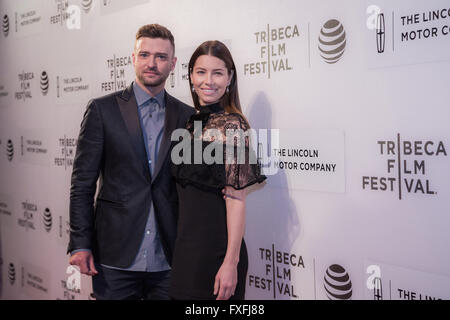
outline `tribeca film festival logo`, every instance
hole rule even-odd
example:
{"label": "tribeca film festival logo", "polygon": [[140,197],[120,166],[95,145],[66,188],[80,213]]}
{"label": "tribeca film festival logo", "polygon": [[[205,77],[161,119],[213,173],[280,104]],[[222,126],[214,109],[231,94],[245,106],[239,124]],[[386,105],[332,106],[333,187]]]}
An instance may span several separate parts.
{"label": "tribeca film festival logo", "polygon": [[68,19],[70,19],[71,15],[68,11],[69,5],[68,0],[55,0],[56,9],[57,13],[54,15],[50,16],[50,24],[58,24],[62,26],[63,26]]}
{"label": "tribeca film festival logo", "polygon": [[25,228],[26,231],[31,230],[29,229],[35,230],[34,216],[37,212],[37,205],[33,203],[27,202],[29,201],[23,201],[22,204],[23,213],[23,217],[19,218],[18,219],[18,225],[21,227]]}
{"label": "tribeca film festival logo", "polygon": [[16,100],[21,100],[26,101],[24,100],[28,99],[32,98],[31,87],[31,82],[34,78],[34,73],[32,72],[28,72],[22,71],[22,73],[18,74],[19,84],[19,91],[15,92],[15,96],[14,94]]}
{"label": "tribeca film festival logo", "polygon": [[289,58],[287,46],[288,41],[292,41],[301,36],[297,25],[291,25],[275,28],[271,28],[269,24],[267,24],[267,29],[254,32],[256,46],[259,45],[259,54],[256,62],[244,63],[244,75],[249,76],[264,74],[270,79],[272,73],[283,72],[293,70],[293,66],[289,62]]}
{"label": "tribeca film festival logo", "polygon": [[57,167],[64,167],[65,170],[70,169],[73,165],[75,154],[77,143],[77,138],[70,138],[65,136],[58,139],[58,146],[60,151],[59,155],[54,158],[54,165]]}
{"label": "tribeca film festival logo", "polygon": [[320,56],[324,59],[325,62],[329,64],[333,64],[339,61],[343,55],[345,50],[346,44],[346,34],[343,26],[341,22],[335,19],[331,19],[326,22],[323,26],[320,31],[319,38],[318,37],[319,43],[318,48],[320,52]]}
{"label": "tribeca film festival logo", "polygon": [[[22,204],[23,216],[20,218],[18,218],[18,225],[23,228],[27,231],[31,229],[36,231],[36,227],[35,223],[34,218],[38,212],[38,208],[37,204],[26,201],[25,200]],[[48,233],[52,230],[53,220],[51,211],[47,206],[42,212],[42,225],[45,231]]]}
{"label": "tribeca film festival logo", "polygon": [[10,27],[9,18],[7,14],[6,13],[3,17],[2,28],[4,36],[7,37],[9,33]]}
{"label": "tribeca film festival logo", "polygon": [[326,270],[324,278],[324,288],[327,296],[329,300],[350,300],[352,296],[352,284],[349,276],[346,270],[341,266],[337,264],[333,264]]}
{"label": "tribeca film festival logo", "polygon": [[80,7],[77,5],[70,5],[68,0],[55,0],[56,8],[56,14],[50,16],[50,24],[55,25],[59,25],[65,27],[70,30],[77,30],[81,29],[81,8],[82,8],[85,13],[89,12],[93,4],[93,0],[83,0]]}
{"label": "tribeca film festival logo", "polygon": [[[34,78],[34,72],[28,72],[22,71],[22,73],[18,74],[18,77],[20,85],[19,91],[15,92],[15,100],[24,100],[32,98],[31,85],[32,81]],[[39,78],[41,92],[44,96],[47,95],[49,88],[49,77],[46,71],[42,71]]]}
{"label": "tribeca film festival logo", "polygon": [[305,268],[305,264],[301,255],[275,250],[275,246],[273,243],[271,249],[259,248],[260,258],[265,267],[265,274],[261,276],[250,274],[248,276],[248,286],[267,292],[271,292],[273,295],[273,299],[281,297],[299,299],[299,293],[298,288],[291,283],[292,279],[292,271],[298,271]]}
{"label": "tribeca film festival logo", "polygon": [[101,83],[101,91],[104,92],[116,91],[126,89],[127,85],[126,74],[125,72],[126,68],[130,68],[132,65],[132,61],[131,56],[116,57],[115,53],[112,58],[106,59],[106,63],[108,80]]}
{"label": "tribeca film festival logo", "polygon": [[362,190],[397,192],[400,201],[404,192],[413,194],[436,195],[437,193],[433,186],[431,181],[427,177],[428,159],[443,157],[447,156],[446,148],[442,141],[421,140],[402,140],[399,133],[397,136],[397,141],[389,140],[385,140],[377,141],[380,156],[387,157],[386,162],[386,168],[388,176],[362,176]]}

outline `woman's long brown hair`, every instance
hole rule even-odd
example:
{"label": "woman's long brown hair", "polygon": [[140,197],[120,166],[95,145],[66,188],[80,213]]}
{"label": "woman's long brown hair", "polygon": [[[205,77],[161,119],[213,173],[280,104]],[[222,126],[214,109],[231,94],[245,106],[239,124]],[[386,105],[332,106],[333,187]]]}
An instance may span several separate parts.
{"label": "woman's long brown hair", "polygon": [[[189,62],[189,84],[191,89],[192,87],[191,75],[196,61],[201,55],[208,55],[216,57],[224,61],[229,76],[232,74],[232,78],[229,86],[229,90],[221,97],[220,102],[225,111],[229,113],[237,113],[244,117],[241,107],[239,98],[237,82],[237,74],[234,62],[230,52],[226,46],[221,42],[217,40],[212,41],[207,41],[201,44],[194,52]],[[195,108],[199,111],[200,105],[197,93],[191,90],[191,93]]]}

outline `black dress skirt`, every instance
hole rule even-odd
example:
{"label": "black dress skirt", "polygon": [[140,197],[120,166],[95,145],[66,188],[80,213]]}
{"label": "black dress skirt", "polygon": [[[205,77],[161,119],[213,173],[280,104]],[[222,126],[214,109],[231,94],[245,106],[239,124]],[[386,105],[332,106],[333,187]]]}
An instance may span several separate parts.
{"label": "black dress skirt", "polygon": [[[248,162],[227,164],[224,159],[223,163],[191,163],[172,164],[172,171],[177,183],[177,189],[179,201],[179,211],[178,228],[172,267],[171,283],[169,294],[173,299],[185,300],[192,299],[217,299],[213,293],[215,277],[224,260],[227,248],[227,224],[226,207],[221,190],[226,186],[231,186],[236,189],[242,189],[252,184],[262,182],[265,178],[260,172],[259,166]],[[194,137],[194,121],[202,121],[202,140],[203,150],[209,144],[206,130],[213,127],[223,133],[228,129],[248,129],[246,122],[240,115],[225,113],[220,105],[203,106],[200,113],[192,116],[187,125],[188,132]],[[248,265],[248,259],[245,241],[242,239],[239,261],[237,268],[238,280],[234,295],[230,299],[244,299],[245,293],[245,282]],[[249,150],[248,141],[245,140],[245,149]],[[226,143],[224,135],[220,143]]]}

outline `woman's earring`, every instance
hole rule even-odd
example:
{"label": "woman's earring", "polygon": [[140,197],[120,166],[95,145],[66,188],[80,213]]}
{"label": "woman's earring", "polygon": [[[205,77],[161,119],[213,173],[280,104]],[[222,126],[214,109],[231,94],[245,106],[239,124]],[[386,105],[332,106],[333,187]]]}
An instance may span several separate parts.
{"label": "woman's earring", "polygon": [[192,92],[196,92],[195,91],[193,84],[191,88]]}
{"label": "woman's earring", "polygon": [[227,86],[226,91],[227,95],[229,92],[229,86]]}

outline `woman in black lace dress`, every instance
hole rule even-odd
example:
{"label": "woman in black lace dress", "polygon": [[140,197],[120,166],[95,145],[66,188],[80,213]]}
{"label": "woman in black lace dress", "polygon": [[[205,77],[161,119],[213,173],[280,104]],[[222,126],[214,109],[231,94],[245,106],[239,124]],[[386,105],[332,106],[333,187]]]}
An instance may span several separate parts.
{"label": "woman in black lace dress", "polygon": [[262,175],[249,141],[248,129],[249,125],[242,113],[239,100],[235,65],[227,47],[219,41],[207,41],[198,47],[191,57],[189,64],[189,79],[194,103],[197,113],[190,118],[186,127],[187,131],[181,142],[175,146],[172,152],[173,173],[176,180],[179,199],[179,211],[178,230],[173,259],[170,296],[175,299],[244,299],[245,283],[248,261],[246,246],[243,238],[245,227],[245,208],[246,188],[252,184],[262,182],[266,177]]}

